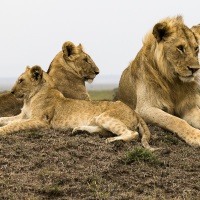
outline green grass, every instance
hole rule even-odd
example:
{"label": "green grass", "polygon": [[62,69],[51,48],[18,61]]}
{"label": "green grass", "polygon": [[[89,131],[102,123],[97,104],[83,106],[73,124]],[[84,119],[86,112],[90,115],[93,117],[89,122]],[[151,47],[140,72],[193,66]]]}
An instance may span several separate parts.
{"label": "green grass", "polygon": [[123,158],[123,160],[126,164],[130,164],[134,162],[141,162],[156,163],[158,162],[157,158],[153,153],[146,149],[142,148],[136,148],[130,151],[126,152]]}
{"label": "green grass", "polygon": [[92,90],[87,92],[89,93],[89,94],[92,100],[112,100],[114,96],[115,92],[114,90],[105,90],[97,91],[99,90],[94,91]]}

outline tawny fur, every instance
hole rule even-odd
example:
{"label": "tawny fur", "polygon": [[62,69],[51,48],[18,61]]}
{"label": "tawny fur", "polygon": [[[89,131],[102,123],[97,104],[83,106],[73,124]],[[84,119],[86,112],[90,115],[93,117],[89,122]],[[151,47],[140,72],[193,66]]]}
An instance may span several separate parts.
{"label": "tawny fur", "polygon": [[[51,63],[47,72],[53,79],[56,85],[57,89],[63,93],[65,97],[77,99],[91,100],[85,86],[85,81],[92,82],[93,80],[99,72],[99,69],[89,55],[83,51],[82,45],[75,46],[72,42],[65,42],[62,47],[62,51],[57,54]],[[1,117],[5,116],[9,116],[19,114],[23,105],[22,101],[18,100],[8,92],[8,93],[0,95],[0,115]]]}
{"label": "tawny fur", "polygon": [[200,44],[200,24],[194,26],[190,29],[194,32],[196,38],[198,39],[198,43]]}
{"label": "tawny fur", "polygon": [[119,101],[115,102],[107,101],[95,101],[77,100],[64,97],[62,93],[56,89],[53,82],[48,74],[44,73],[38,65],[31,68],[27,67],[26,71],[21,75],[12,89],[12,93],[18,98],[24,98],[24,105],[21,113],[17,116],[0,118],[0,124],[5,126],[0,127],[0,133],[1,135],[21,130],[27,130],[45,128],[50,128],[66,130],[73,129],[73,131],[84,130],[91,133],[109,131],[117,135],[116,137],[108,138],[106,142],[112,142],[116,140],[130,141],[138,137],[137,127],[142,135],[142,143],[144,147],[150,150],[154,150],[155,149],[149,146],[150,133],[146,124],[133,110],[123,103]]}
{"label": "tawny fur", "polygon": [[200,117],[200,112],[199,108],[200,104],[199,91],[199,69],[200,67],[198,59],[199,48],[198,47],[197,33],[188,28],[184,23],[182,17],[178,16],[179,17],[169,18],[163,20],[156,24],[151,32],[147,34],[144,40],[142,49],[139,52],[136,57],[124,71],[121,77],[119,85],[118,96],[119,99],[137,111],[144,120],[149,123],[154,124],[171,131],[175,133],[189,144],[195,146],[200,146]]}

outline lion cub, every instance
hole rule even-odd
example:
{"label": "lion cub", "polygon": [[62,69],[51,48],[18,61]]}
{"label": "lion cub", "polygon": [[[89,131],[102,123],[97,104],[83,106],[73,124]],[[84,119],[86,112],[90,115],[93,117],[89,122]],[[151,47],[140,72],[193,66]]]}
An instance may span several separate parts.
{"label": "lion cub", "polygon": [[20,114],[13,117],[4,117],[0,118],[0,124],[6,126],[0,127],[0,134],[5,134],[21,130],[27,130],[45,128],[63,129],[61,130],[73,129],[73,132],[80,130],[88,131],[90,133],[109,131],[117,135],[116,137],[107,138],[106,142],[112,142],[116,140],[120,140],[129,141],[138,137],[137,127],[142,135],[142,145],[149,150],[155,150],[148,144],[150,137],[150,133],[148,128],[144,121],[130,108],[120,101],[115,102],[105,101],[88,101],[65,98],[62,93],[55,89],[54,84],[49,75],[47,75],[38,65],[31,68],[27,67],[25,71],[18,79],[11,92],[17,98],[24,98],[24,105]]}

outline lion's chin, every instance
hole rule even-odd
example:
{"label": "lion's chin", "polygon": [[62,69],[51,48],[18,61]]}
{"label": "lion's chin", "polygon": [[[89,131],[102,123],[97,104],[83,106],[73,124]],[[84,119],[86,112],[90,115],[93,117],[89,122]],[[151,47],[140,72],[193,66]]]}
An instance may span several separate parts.
{"label": "lion's chin", "polygon": [[191,82],[195,81],[195,79],[193,75],[189,76],[179,76],[179,79],[183,82]]}
{"label": "lion's chin", "polygon": [[92,83],[93,81],[93,79],[88,79],[86,80],[88,83]]}
{"label": "lion's chin", "polygon": [[20,99],[24,98],[24,94],[14,94],[14,95],[16,99]]}

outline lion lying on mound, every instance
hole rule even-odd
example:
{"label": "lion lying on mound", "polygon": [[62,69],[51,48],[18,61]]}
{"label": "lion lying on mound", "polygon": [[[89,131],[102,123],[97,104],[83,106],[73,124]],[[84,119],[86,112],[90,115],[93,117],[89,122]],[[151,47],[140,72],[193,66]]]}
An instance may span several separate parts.
{"label": "lion lying on mound", "polygon": [[198,57],[199,50],[197,36],[193,31],[184,24],[181,16],[172,18],[168,18],[158,23],[153,27],[153,31],[147,34],[144,40],[142,49],[139,52],[136,57],[124,71],[120,79],[118,95],[118,99],[122,101],[137,111],[144,120],[148,123],[154,124],[175,133],[189,144],[196,146],[200,146],[200,114],[199,77],[199,69],[200,67]]}
{"label": "lion lying on mound", "polygon": [[[84,52],[81,43],[77,47],[71,42],[65,42],[62,47],[62,51],[57,54],[51,63],[47,72],[53,79],[57,88],[63,93],[65,97],[79,99],[89,100],[90,98],[85,86],[85,81],[91,82],[96,76],[99,72],[99,70],[89,55]],[[7,116],[19,114],[23,105],[23,101],[17,99],[12,95],[8,92],[0,95],[0,116]]]}
{"label": "lion lying on mound", "polygon": [[150,150],[155,150],[148,144],[150,137],[150,133],[148,128],[144,121],[130,108],[121,102],[119,101],[115,102],[107,101],[95,101],[77,100],[64,97],[62,93],[56,89],[55,90],[54,84],[46,73],[38,66],[35,66],[31,68],[27,67],[25,72],[19,77],[11,92],[13,94],[18,98],[24,98],[24,105],[21,113],[17,116],[0,118],[0,124],[6,126],[0,127],[0,133],[1,135],[21,130],[27,130],[45,128],[63,129],[61,130],[73,129],[73,132],[78,130],[87,131],[91,133],[100,132],[107,130],[119,136],[106,139],[107,142],[112,142],[116,140],[120,140],[129,141],[136,138],[138,136],[137,127],[142,135],[142,143],[144,147]]}

